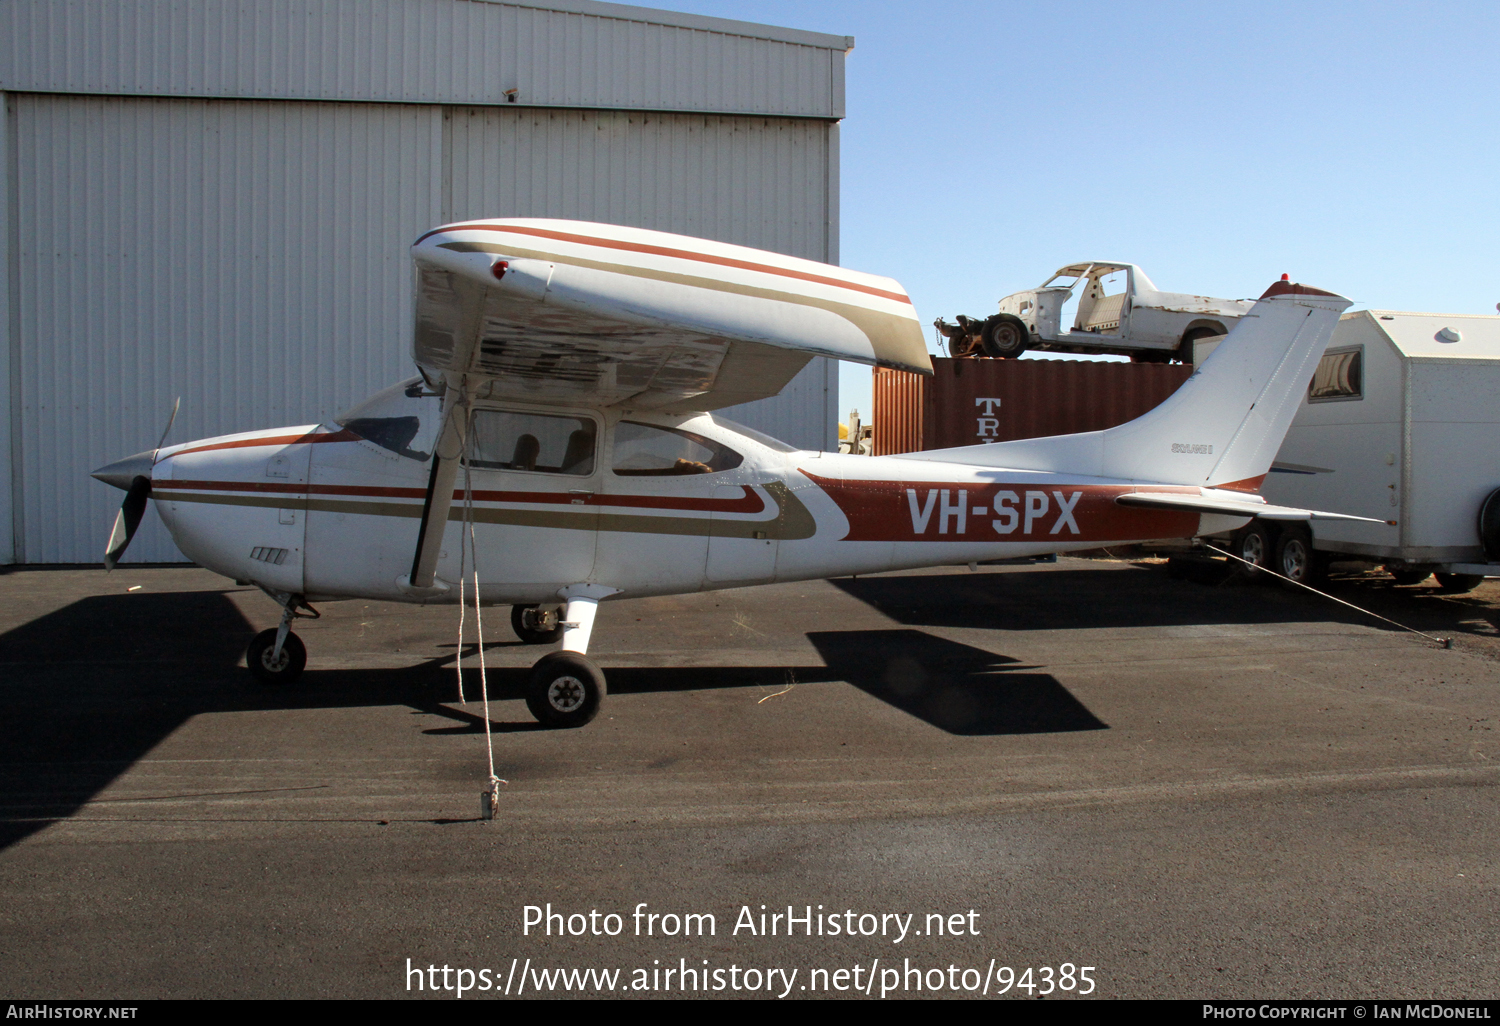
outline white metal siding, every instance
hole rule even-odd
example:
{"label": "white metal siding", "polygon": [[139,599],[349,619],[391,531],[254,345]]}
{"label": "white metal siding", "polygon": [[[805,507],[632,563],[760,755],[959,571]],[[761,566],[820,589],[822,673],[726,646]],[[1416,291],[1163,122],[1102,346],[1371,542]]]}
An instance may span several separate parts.
{"label": "white metal siding", "polygon": [[178,4],[157,0],[6,0],[0,7],[0,90],[91,94],[336,100],[421,103],[500,103],[512,88],[520,105],[709,111],[828,118],[843,117],[843,56],[851,39],[608,4],[558,3],[564,10],[470,0],[202,0]]}
{"label": "white metal siding", "polygon": [[11,345],[14,332],[12,290],[15,282],[10,272],[15,238],[11,230],[11,209],[15,195],[10,187],[12,147],[10,109],[14,99],[0,91],[0,564],[14,563],[16,559],[13,511],[20,501],[20,481],[13,471],[13,453],[19,442],[19,433],[13,430],[19,420],[19,410],[13,408],[13,359],[20,355]]}
{"label": "white metal siding", "polygon": [[1413,556],[1485,561],[1478,535],[1478,513],[1486,497],[1500,485],[1500,448],[1492,444],[1500,423],[1500,361],[1418,358],[1407,361],[1410,419],[1410,483],[1403,543],[1419,551]]}
{"label": "white metal siding", "polygon": [[[831,215],[828,195],[830,124],[805,120],[646,113],[523,110],[506,107],[452,108],[446,116],[445,157],[452,184],[445,202],[445,221],[508,216],[562,217],[630,225],[750,246],[820,261],[828,259]],[[836,364],[818,357],[776,398],[723,410],[722,414],[804,448],[824,448],[835,419]]]}
{"label": "white metal siding", "polygon": [[[184,397],[173,440],[321,420],[408,373],[410,316],[409,243],[441,221],[474,216],[556,216],[631,224],[751,245],[815,259],[830,258],[829,151],[833,125],[805,120],[669,114],[457,108],[396,105],[94,98],[13,95],[13,323],[19,378],[10,392],[19,429],[17,559],[26,562],[96,562],[121,494],[87,477],[90,469],[154,445],[174,396]],[[835,418],[836,380],[833,362],[817,359],[779,397],[723,413],[809,449],[824,447]],[[128,553],[133,562],[180,559],[152,513]]]}
{"label": "white metal siding", "polygon": [[[29,562],[97,561],[122,493],[89,479],[90,469],[155,445],[175,395],[184,403],[172,436],[176,440],[318,420],[408,373],[410,310],[409,242],[440,218],[441,111],[418,106],[116,99],[21,95],[15,105],[14,245],[20,384],[11,394],[19,405],[22,438],[20,559]],[[181,559],[152,513],[128,553],[133,561]]]}

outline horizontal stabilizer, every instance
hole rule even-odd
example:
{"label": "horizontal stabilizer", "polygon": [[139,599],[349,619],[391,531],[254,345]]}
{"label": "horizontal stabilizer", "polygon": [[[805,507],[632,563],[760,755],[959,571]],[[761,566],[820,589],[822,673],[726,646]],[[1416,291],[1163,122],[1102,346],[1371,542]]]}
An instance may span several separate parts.
{"label": "horizontal stabilizer", "polygon": [[1116,496],[1115,503],[1122,506],[1186,511],[1234,516],[1257,517],[1270,520],[1328,520],[1351,521],[1387,524],[1387,521],[1359,516],[1274,505],[1246,499],[1175,493],[1132,492]]}

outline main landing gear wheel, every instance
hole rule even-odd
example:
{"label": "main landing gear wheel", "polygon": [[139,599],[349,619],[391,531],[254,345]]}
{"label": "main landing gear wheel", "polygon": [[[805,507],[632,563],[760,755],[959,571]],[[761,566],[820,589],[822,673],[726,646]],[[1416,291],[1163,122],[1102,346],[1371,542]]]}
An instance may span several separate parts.
{"label": "main landing gear wheel", "polygon": [[555,607],[544,610],[538,605],[514,605],[511,609],[511,621],[514,631],[521,640],[528,644],[548,644],[557,642],[563,637],[564,629],[561,625],[561,611]]}
{"label": "main landing gear wheel", "polygon": [[558,651],[546,655],[533,666],[526,690],[526,702],[533,715],[545,726],[556,728],[572,728],[584,726],[596,716],[606,692],[605,678],[601,669],[583,654],[570,651]]}
{"label": "main landing gear wheel", "polygon": [[278,628],[270,628],[258,634],[250,643],[246,652],[247,667],[252,675],[263,684],[274,685],[289,684],[301,676],[306,664],[307,655],[305,647],[299,637],[288,631],[278,658],[273,658]]}

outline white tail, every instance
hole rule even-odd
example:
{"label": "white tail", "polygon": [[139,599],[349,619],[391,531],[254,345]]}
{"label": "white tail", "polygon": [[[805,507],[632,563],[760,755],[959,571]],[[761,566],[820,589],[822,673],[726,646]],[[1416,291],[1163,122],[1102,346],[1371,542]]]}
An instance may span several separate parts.
{"label": "white tail", "polygon": [[1106,430],[907,454],[903,457],[1009,469],[1055,471],[1133,481],[1257,490],[1286,434],[1307,385],[1341,314],[1351,303],[1343,297],[1304,286],[1277,281],[1192,376],[1165,402],[1137,419]]}

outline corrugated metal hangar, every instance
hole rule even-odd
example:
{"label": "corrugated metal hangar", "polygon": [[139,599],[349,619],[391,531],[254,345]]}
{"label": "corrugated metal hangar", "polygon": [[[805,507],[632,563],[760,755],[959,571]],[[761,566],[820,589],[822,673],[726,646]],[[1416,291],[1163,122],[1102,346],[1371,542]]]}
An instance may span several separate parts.
{"label": "corrugated metal hangar", "polygon": [[[410,372],[411,242],[428,227],[465,218],[516,216],[579,218],[671,231],[838,262],[838,133],[848,38],[584,0],[318,0],[76,3],[69,0],[7,0],[0,8],[0,236],[0,383],[9,409],[0,421],[0,563],[98,562],[120,495],[88,477],[90,469],[155,445],[176,395],[183,399],[172,440],[321,420]],[[837,371],[831,360],[815,359],[780,397],[724,412],[805,448],[835,445]],[[151,513],[128,553],[133,562],[183,559]]]}

